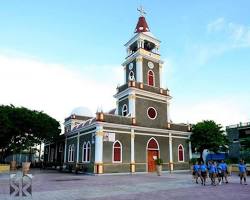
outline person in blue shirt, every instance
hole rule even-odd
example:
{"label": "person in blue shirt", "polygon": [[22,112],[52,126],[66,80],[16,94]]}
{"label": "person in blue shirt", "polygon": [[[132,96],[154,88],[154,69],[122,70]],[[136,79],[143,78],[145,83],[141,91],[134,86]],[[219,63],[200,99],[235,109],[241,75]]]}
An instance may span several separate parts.
{"label": "person in blue shirt", "polygon": [[198,183],[199,174],[200,166],[198,164],[198,162],[196,162],[193,166],[193,172],[194,180],[195,178],[197,185]]}
{"label": "person in blue shirt", "polygon": [[205,186],[207,175],[207,168],[206,163],[205,165],[202,161],[201,163],[200,168],[201,173],[201,177],[202,183],[201,184]]}
{"label": "person in blue shirt", "polygon": [[219,165],[222,171],[221,178],[222,178],[222,182],[224,182],[223,178],[225,178],[225,180],[226,182],[224,183],[228,184],[228,178],[227,180],[228,172],[228,167],[226,163],[224,161],[223,159]]}
{"label": "person in blue shirt", "polygon": [[220,186],[223,180],[224,174],[224,173],[222,169],[223,167],[222,163],[219,163],[217,167],[218,175],[218,183]]}
{"label": "person in blue shirt", "polygon": [[240,162],[238,166],[239,168],[240,182],[241,185],[242,183],[242,179],[244,179],[244,184],[247,185],[246,180],[246,175],[247,169],[246,165],[243,160],[240,160]]}
{"label": "person in blue shirt", "polygon": [[215,180],[217,176],[217,171],[216,162],[212,162],[210,166],[209,172],[211,175],[211,184],[215,186],[216,186]]}

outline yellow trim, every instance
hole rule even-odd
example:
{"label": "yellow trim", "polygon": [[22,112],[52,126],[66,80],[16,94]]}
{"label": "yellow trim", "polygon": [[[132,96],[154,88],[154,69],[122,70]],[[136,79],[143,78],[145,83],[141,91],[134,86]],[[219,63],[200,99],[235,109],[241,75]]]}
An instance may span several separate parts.
{"label": "yellow trim", "polygon": [[104,132],[102,131],[97,131],[95,135],[98,136],[104,136]]}
{"label": "yellow trim", "polygon": [[9,172],[10,170],[10,165],[6,165],[2,164],[0,166],[0,173],[5,172]]}
{"label": "yellow trim", "polygon": [[143,58],[141,57],[137,57],[136,60],[136,62],[142,62]]}
{"label": "yellow trim", "polygon": [[132,163],[130,165],[130,172],[133,173],[135,172],[135,165],[136,164]]}

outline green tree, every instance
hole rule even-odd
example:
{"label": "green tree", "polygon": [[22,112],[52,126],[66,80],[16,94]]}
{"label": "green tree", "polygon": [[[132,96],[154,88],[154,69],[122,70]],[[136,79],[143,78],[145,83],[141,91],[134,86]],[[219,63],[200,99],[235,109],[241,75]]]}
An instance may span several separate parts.
{"label": "green tree", "polygon": [[42,112],[32,110],[22,107],[16,107],[12,105],[8,106],[2,105],[0,107],[0,149],[2,153],[2,158],[14,152],[15,153],[23,151],[21,150],[26,150],[32,147],[37,144],[41,144],[43,142],[56,140],[59,136],[61,132],[60,126],[59,122],[54,119],[48,115]]}
{"label": "green tree", "polygon": [[221,125],[215,123],[214,121],[210,120],[205,120],[201,122],[199,122],[192,127],[192,134],[190,138],[191,144],[192,142],[192,147],[196,149],[200,154],[200,159],[203,160],[202,158],[202,154],[205,149],[207,149],[216,153],[222,148],[223,148],[227,145],[229,141],[228,140],[227,135],[225,135]]}

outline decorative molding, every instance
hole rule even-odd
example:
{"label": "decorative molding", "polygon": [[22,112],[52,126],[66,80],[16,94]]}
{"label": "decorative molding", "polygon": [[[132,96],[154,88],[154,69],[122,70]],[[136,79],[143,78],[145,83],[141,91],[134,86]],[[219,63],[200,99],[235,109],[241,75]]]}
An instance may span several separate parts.
{"label": "decorative molding", "polygon": [[143,60],[143,58],[141,57],[137,57],[136,60],[136,62],[142,62]]}
{"label": "decorative molding", "polygon": [[96,134],[94,135],[99,136],[104,136],[104,132],[102,131],[96,131]]}

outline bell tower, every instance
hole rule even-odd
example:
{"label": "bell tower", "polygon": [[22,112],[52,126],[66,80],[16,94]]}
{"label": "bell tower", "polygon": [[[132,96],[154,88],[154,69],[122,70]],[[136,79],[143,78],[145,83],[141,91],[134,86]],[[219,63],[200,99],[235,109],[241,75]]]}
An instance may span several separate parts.
{"label": "bell tower", "polygon": [[137,125],[154,127],[165,128],[168,120],[168,107],[170,98],[168,89],[163,89],[162,78],[162,72],[163,62],[160,57],[160,41],[151,33],[145,17],[145,12],[142,7],[137,11],[141,12],[134,32],[134,36],[125,44],[127,55],[123,63],[124,71],[124,84],[117,89],[117,94],[113,96],[117,99],[117,114],[123,116],[134,117]]}

